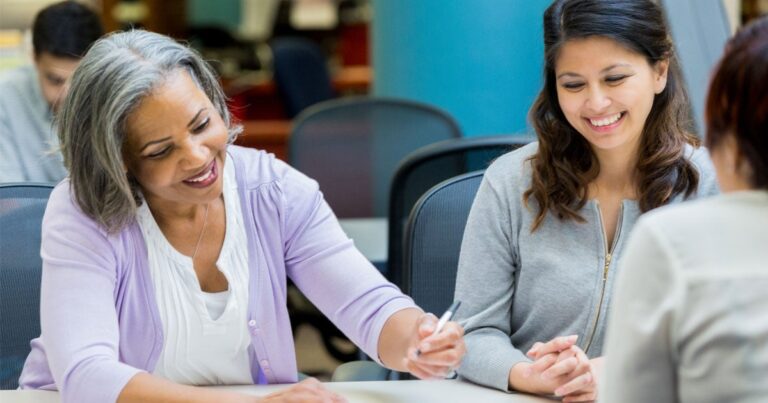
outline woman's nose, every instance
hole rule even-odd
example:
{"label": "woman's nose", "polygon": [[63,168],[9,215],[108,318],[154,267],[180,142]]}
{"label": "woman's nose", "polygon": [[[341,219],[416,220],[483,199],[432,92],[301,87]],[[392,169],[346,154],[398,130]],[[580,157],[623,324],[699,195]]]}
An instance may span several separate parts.
{"label": "woman's nose", "polygon": [[210,154],[210,150],[201,137],[192,136],[189,140],[187,146],[186,159],[190,168],[199,167],[208,162]]}
{"label": "woman's nose", "polygon": [[610,106],[611,102],[610,98],[606,92],[599,88],[590,88],[588,96],[586,102],[586,106],[589,110],[593,112],[598,113],[602,112]]}

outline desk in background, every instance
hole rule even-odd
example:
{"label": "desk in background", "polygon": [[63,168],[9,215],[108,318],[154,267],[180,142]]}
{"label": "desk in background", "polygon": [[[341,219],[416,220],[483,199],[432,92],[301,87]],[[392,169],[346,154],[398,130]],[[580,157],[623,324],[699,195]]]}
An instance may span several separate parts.
{"label": "desk in background", "polygon": [[385,218],[373,217],[375,218],[347,218],[339,219],[340,225],[349,238],[353,239],[355,245],[369,261],[375,265],[381,270],[386,267],[388,251],[388,220]]}
{"label": "desk in background", "polygon": [[243,128],[243,132],[239,135],[235,141],[236,145],[263,150],[275,154],[276,157],[284,161],[288,162],[288,140],[291,128],[291,122],[288,120],[251,120],[242,122]]}
{"label": "desk in background", "polygon": [[[427,403],[466,402],[501,403],[545,403],[554,401],[549,399],[519,394],[509,394],[499,391],[456,380],[444,380],[440,381],[386,381],[364,382],[332,382],[323,384],[329,389],[345,397],[351,403]],[[61,403],[58,392],[34,391],[0,391],[0,403]],[[215,387],[220,389],[261,396],[286,388],[291,385],[249,385],[239,386]]]}

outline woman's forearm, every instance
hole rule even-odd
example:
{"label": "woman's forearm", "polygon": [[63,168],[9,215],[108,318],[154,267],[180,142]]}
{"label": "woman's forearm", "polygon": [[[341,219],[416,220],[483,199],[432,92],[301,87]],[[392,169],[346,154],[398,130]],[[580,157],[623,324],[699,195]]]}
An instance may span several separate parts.
{"label": "woman's forearm", "polygon": [[131,378],[118,397],[117,403],[173,403],[177,402],[200,403],[212,402],[221,403],[236,403],[259,402],[260,398],[218,390],[177,384],[167,380],[144,373],[140,373]]}

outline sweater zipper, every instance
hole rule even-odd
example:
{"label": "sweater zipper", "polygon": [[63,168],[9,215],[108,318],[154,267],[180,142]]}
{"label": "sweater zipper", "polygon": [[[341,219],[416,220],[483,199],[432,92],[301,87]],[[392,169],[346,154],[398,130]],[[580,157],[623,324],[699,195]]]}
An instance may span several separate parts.
{"label": "sweater zipper", "polygon": [[587,354],[592,343],[601,314],[605,293],[608,274],[614,250],[618,242],[621,232],[623,217],[623,202],[620,207],[619,217],[612,244],[609,250],[607,239],[607,235],[603,223],[602,213],[598,202],[596,200],[596,204],[598,212],[600,231],[603,236],[604,246],[606,253],[604,261],[601,289],[599,302],[597,306],[590,332],[584,351]]}

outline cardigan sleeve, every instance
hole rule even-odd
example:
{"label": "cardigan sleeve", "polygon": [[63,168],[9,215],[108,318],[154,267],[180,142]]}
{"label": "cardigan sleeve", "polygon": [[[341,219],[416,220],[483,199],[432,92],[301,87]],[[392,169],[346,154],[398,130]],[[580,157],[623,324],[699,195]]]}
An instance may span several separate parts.
{"label": "cardigan sleeve", "polygon": [[604,375],[600,381],[598,398],[603,402],[677,402],[675,353],[673,348],[676,317],[684,299],[685,289],[677,262],[670,248],[669,243],[660,232],[650,225],[652,221],[641,218],[630,238],[617,280],[607,333]]}
{"label": "cardigan sleeve", "polygon": [[386,280],[378,271],[357,249],[341,228],[335,216],[319,191],[317,183],[292,168],[288,168],[282,181],[285,213],[283,220],[285,244],[285,260],[288,275],[305,295],[348,337],[371,357],[378,360],[378,342],[381,331],[387,319],[397,311],[415,306],[412,300],[400,292],[398,288]]}
{"label": "cardigan sleeve", "polygon": [[455,299],[463,302],[457,315],[460,322],[465,328],[465,342],[467,346],[467,353],[457,373],[463,377],[476,383],[502,390],[507,392],[510,369],[519,362],[530,361],[525,354],[511,343],[511,317],[516,268],[516,237],[512,229],[518,227],[517,218],[510,213],[517,207],[511,204],[520,203],[523,196],[512,191],[509,182],[513,180],[507,171],[508,164],[494,164],[487,170],[472,206],[463,237],[456,284]]}
{"label": "cardigan sleeve", "polygon": [[43,220],[41,253],[43,261],[43,270],[41,288],[41,338],[44,342],[50,370],[64,402],[92,403],[115,402],[119,394],[129,380],[141,370],[119,362],[118,345],[119,339],[118,322],[114,296],[118,285],[115,253],[106,233],[92,220],[84,215],[74,204],[69,195],[69,181],[64,181],[53,191]]}

